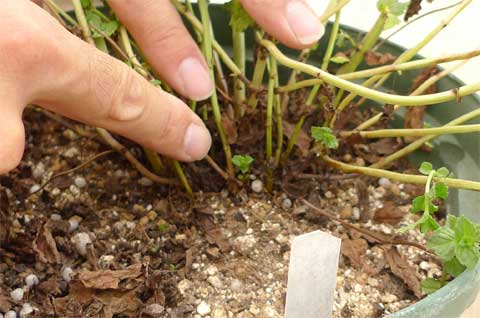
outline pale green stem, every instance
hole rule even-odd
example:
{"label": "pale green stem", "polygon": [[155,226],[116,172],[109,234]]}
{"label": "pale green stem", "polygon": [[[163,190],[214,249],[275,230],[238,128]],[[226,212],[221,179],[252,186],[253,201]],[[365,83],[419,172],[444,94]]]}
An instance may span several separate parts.
{"label": "pale green stem", "polygon": [[[258,49],[257,57],[253,75],[252,82],[252,87],[257,90],[261,88],[266,68],[267,64],[267,54],[260,49]],[[254,109],[256,108],[258,101],[258,92],[253,92],[249,98],[248,105]]]}
{"label": "pale green stem", "polygon": [[[446,69],[425,81],[416,89],[409,95],[416,96],[420,95],[441,79],[448,75],[452,72],[465,64],[469,60],[464,60],[458,64]],[[355,130],[365,130],[375,124],[384,116],[384,112],[380,112],[357,127]],[[394,110],[397,110],[402,106],[398,105],[394,105]]]}
{"label": "pale green stem", "polygon": [[[448,56],[434,58],[430,58],[413,61],[400,64],[394,64],[370,69],[344,74],[338,75],[338,77],[347,80],[354,80],[387,73],[407,71],[430,67],[439,64],[447,63],[449,62],[474,58],[480,55],[480,50],[476,50],[470,52],[450,55]],[[290,92],[299,89],[316,85],[322,83],[322,80],[318,79],[309,79],[288,85],[282,86],[277,89],[277,92],[282,93]]]}
{"label": "pale green stem", "polygon": [[74,8],[75,15],[83,33],[84,39],[89,43],[93,45],[95,45],[90,28],[87,21],[81,2],[81,0],[71,0]]}
{"label": "pale green stem", "polygon": [[174,160],[172,160],[172,163],[175,171],[186,191],[192,198],[193,196],[193,192],[191,187],[185,174],[183,169],[181,165],[178,161]]}
{"label": "pale green stem", "polygon": [[[405,174],[379,169],[368,167],[364,167],[347,164],[333,159],[327,156],[322,156],[322,158],[329,166],[347,173],[357,173],[379,178],[385,178],[401,182],[415,184],[426,184],[429,177],[425,176]],[[441,178],[440,181],[450,187],[469,190],[480,191],[480,182],[459,179],[445,178]]]}
{"label": "pale green stem", "polygon": [[[434,38],[460,13],[473,1],[471,0],[464,0],[461,5],[458,6],[451,15],[444,20],[433,30],[413,48],[406,51],[401,55],[397,59],[394,64],[398,64],[406,62],[410,60],[423,48]],[[353,92],[343,99],[338,108],[338,112],[336,114],[332,119],[330,126],[333,126],[338,114],[351,104],[351,103],[359,94]],[[368,87],[376,83],[375,88],[379,87],[390,77],[390,73],[385,75],[381,75],[375,76],[369,79],[362,84],[363,86]]]}
{"label": "pale green stem", "polygon": [[[281,107],[281,102],[279,94],[275,94],[274,106],[277,124],[277,146],[275,154],[274,165],[276,169],[280,164],[281,157],[283,149],[283,138],[284,140],[283,131],[283,113]],[[271,69],[272,67],[275,83],[275,88],[277,88],[279,84],[278,67],[275,57],[271,57]]]}
{"label": "pale green stem", "polygon": [[[199,0],[198,4],[199,4],[203,29],[203,42],[205,58],[210,71],[210,76],[213,82],[215,81],[213,61],[212,36],[212,29],[210,17],[208,10],[208,0]],[[223,147],[226,159],[227,171],[232,178],[234,175],[234,169],[232,159],[231,149],[226,136],[222,122],[221,113],[216,90],[214,90],[210,99],[216,125]]]}
{"label": "pale green stem", "polygon": [[[438,136],[436,135],[430,135],[421,138],[413,142],[407,146],[388,156],[382,159],[377,163],[371,166],[373,168],[380,168],[385,166],[411,153],[419,148],[427,142],[428,142]],[[450,127],[459,125],[463,124],[468,121],[480,116],[480,109],[475,109],[477,110],[472,111],[457,118],[451,121],[442,127]]]}
{"label": "pale green stem", "polygon": [[[246,33],[233,30],[232,32],[234,55],[234,60],[236,64],[243,74],[245,73],[246,63],[245,34]],[[246,91],[245,84],[240,78],[236,77],[234,80],[234,104],[235,110],[237,117],[243,116],[243,105],[246,99]]]}
{"label": "pale green stem", "polygon": [[258,41],[282,64],[288,67],[297,69],[305,73],[316,77],[323,80],[327,83],[334,86],[381,103],[390,104],[397,104],[401,106],[420,106],[437,104],[460,98],[474,93],[480,90],[480,82],[466,85],[456,89],[439,93],[420,96],[403,96],[381,92],[347,81],[320,69],[314,66],[296,61],[286,56],[277,48],[275,44],[268,40],[262,39]]}
{"label": "pale green stem", "polygon": [[55,1],[51,0],[45,0],[46,3],[62,17],[68,22],[74,26],[79,28],[79,24],[59,6],[57,5]]}
{"label": "pale green stem", "polygon": [[306,118],[306,117],[307,116],[303,115],[300,119],[296,124],[292,133],[281,161],[282,165],[285,165],[295,145]]}
{"label": "pale green stem", "polygon": [[475,125],[464,125],[460,126],[440,127],[432,128],[410,129],[386,129],[367,131],[358,131],[344,132],[340,133],[340,137],[347,137],[357,134],[363,138],[373,139],[376,138],[384,138],[407,137],[419,137],[431,135],[438,136],[436,135],[457,134],[462,134],[469,133],[480,132],[480,123]]}
{"label": "pale green stem", "polygon": [[155,173],[159,175],[165,175],[166,171],[162,161],[159,155],[155,152],[147,148],[143,147],[143,149],[147,158],[147,159],[150,163]]}

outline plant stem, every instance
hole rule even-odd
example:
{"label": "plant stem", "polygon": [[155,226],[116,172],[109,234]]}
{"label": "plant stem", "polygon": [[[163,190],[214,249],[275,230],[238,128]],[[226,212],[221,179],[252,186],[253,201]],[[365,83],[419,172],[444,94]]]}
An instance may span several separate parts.
{"label": "plant stem", "polygon": [[[338,75],[338,77],[347,80],[354,80],[392,72],[397,72],[414,70],[433,66],[439,64],[460,60],[464,60],[479,56],[480,54],[480,50],[476,50],[470,52],[450,55],[441,57],[424,59],[398,64],[393,64],[345,74]],[[285,93],[322,83],[323,81],[319,79],[309,79],[288,85],[282,86],[277,89],[277,92],[281,93]]]}
{"label": "plant stem", "polygon": [[[245,73],[246,63],[245,34],[246,33],[232,30],[233,45],[234,55],[234,61],[237,66],[241,71],[243,73]],[[246,99],[246,94],[245,83],[240,79],[237,76],[234,80],[234,105],[236,116],[239,117],[243,116],[243,105]]]}
{"label": "plant stem", "polygon": [[355,134],[359,135],[363,138],[373,139],[374,138],[383,138],[406,137],[417,137],[433,135],[460,134],[478,132],[480,132],[480,125],[478,124],[476,125],[452,126],[448,127],[425,128],[417,129],[385,129],[369,131],[357,131],[343,132],[339,135],[342,137],[348,137]]}
{"label": "plant stem", "polygon": [[[438,136],[436,135],[430,135],[421,138],[413,142],[407,146],[388,156],[382,159],[377,163],[376,163],[370,167],[375,168],[380,168],[385,166],[392,162],[397,160],[411,153],[419,148],[424,144]],[[455,119],[451,121],[442,127],[450,127],[460,125],[468,121],[480,116],[480,109],[476,109]]]}
{"label": "plant stem", "polygon": [[193,192],[191,187],[185,174],[183,169],[181,165],[178,161],[174,160],[171,161],[175,171],[186,191],[189,195],[191,197],[193,197]]}
{"label": "plant stem", "polygon": [[296,124],[293,131],[288,143],[284,154],[281,161],[282,165],[285,165],[298,139],[298,137],[305,121],[306,117],[307,116],[303,115]]}
{"label": "plant stem", "polygon": [[75,14],[82,31],[84,39],[89,43],[93,45],[95,45],[90,28],[87,21],[81,2],[81,0],[71,0],[73,5]]}
{"label": "plant stem", "polygon": [[257,54],[257,56],[252,81],[252,87],[257,90],[253,92],[248,101],[248,105],[254,109],[256,108],[258,101],[258,91],[261,88],[267,64],[267,54],[260,47]]}
{"label": "plant stem", "polygon": [[[406,62],[410,60],[424,47],[434,38],[461,12],[473,1],[471,0],[464,0],[454,11],[446,20],[444,20],[413,48],[406,51],[401,55],[397,59],[393,64],[398,64]],[[359,94],[353,92],[343,99],[331,121],[330,126],[333,127],[338,116]],[[379,87],[391,76],[388,74],[382,75],[375,76],[369,79],[361,85],[365,87],[369,87],[375,83],[374,89]]]}
{"label": "plant stem", "polygon": [[[333,159],[327,156],[322,156],[322,158],[326,163],[332,167],[348,173],[357,173],[379,178],[385,178],[402,182],[416,184],[426,184],[429,177],[425,176],[405,174],[379,169],[368,167],[363,167],[347,164]],[[480,191],[480,182],[459,179],[445,178],[441,178],[441,182],[450,187],[469,190]]]}
{"label": "plant stem", "polygon": [[44,0],[47,5],[56,12],[68,22],[72,25],[76,27],[79,27],[79,24],[68,14],[59,6],[57,5],[55,1],[51,0]]}
{"label": "plant stem", "polygon": [[267,100],[266,123],[266,146],[265,150],[267,170],[267,181],[266,183],[267,191],[271,192],[273,187],[272,172],[271,160],[272,160],[272,146],[273,116],[273,110],[275,99],[275,82],[276,74],[275,76],[276,69],[272,68],[272,64],[273,56],[268,60],[270,61],[269,68],[268,94]]}
{"label": "plant stem", "polygon": [[[433,85],[441,79],[448,75],[455,70],[460,67],[464,65],[469,60],[464,60],[458,64],[446,69],[439,73],[431,77],[423,83],[410,94],[412,96],[417,96],[423,93]],[[384,113],[380,112],[357,127],[355,130],[364,130],[370,127],[378,122],[384,115]],[[394,105],[394,110],[397,110],[402,106],[398,105]]]}
{"label": "plant stem", "polygon": [[152,167],[154,172],[159,175],[165,175],[166,171],[161,158],[160,157],[157,153],[147,148],[143,147],[146,156]]}
{"label": "plant stem", "polygon": [[[242,71],[238,68],[234,61],[232,60],[228,54],[222,47],[215,39],[211,39],[211,44],[213,48],[218,54],[220,58],[230,71],[235,75],[244,78]],[[202,34],[205,34],[203,25],[201,21],[197,19],[197,18],[192,12],[188,11],[186,7],[177,0],[171,0],[172,3],[176,8],[191,24],[195,30]]]}
{"label": "plant stem", "polygon": [[[213,65],[212,33],[211,21],[208,10],[208,0],[199,0],[198,4],[200,9],[203,31],[203,41],[205,58],[209,68],[212,81],[215,82],[215,79]],[[234,169],[232,159],[231,149],[226,136],[222,122],[221,113],[216,90],[214,90],[211,97],[211,103],[215,121],[220,138],[223,146],[223,150],[225,154],[227,167],[227,171],[232,178],[234,175]]]}
{"label": "plant stem", "polygon": [[[277,146],[275,154],[274,167],[277,168],[280,164],[281,157],[283,148],[283,113],[281,107],[281,102],[279,94],[275,94],[274,105],[276,119],[277,137]],[[274,77],[275,89],[278,87],[279,83],[278,66],[275,58],[271,57],[270,61],[271,61],[272,76]]]}
{"label": "plant stem", "polygon": [[369,98],[375,101],[387,104],[397,104],[401,106],[420,106],[437,104],[460,98],[474,93],[480,90],[480,82],[466,85],[456,89],[439,93],[420,96],[403,96],[385,93],[374,90],[367,87],[350,82],[324,71],[314,66],[296,61],[284,55],[271,41],[263,39],[259,39],[260,43],[282,64],[288,67],[297,69],[305,73],[316,77],[323,80],[327,83],[334,86],[354,93],[354,94]]}

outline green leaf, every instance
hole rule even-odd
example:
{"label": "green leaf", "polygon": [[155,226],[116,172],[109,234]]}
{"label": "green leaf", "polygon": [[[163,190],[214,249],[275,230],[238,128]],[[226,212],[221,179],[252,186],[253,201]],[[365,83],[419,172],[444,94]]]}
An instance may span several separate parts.
{"label": "green leaf", "polygon": [[425,175],[429,175],[433,169],[433,167],[432,163],[428,162],[424,162],[420,165],[419,172]]}
{"label": "green leaf", "polygon": [[462,264],[460,263],[456,257],[455,257],[450,260],[445,262],[444,265],[444,270],[449,274],[454,277],[457,277],[465,271],[466,267]]}
{"label": "green leaf", "polygon": [[419,225],[420,229],[420,231],[424,234],[435,231],[436,230],[440,228],[439,224],[437,222],[431,215],[427,215],[422,221]]}
{"label": "green leaf", "polygon": [[350,61],[350,60],[347,56],[343,55],[338,55],[333,57],[332,57],[330,61],[337,64],[344,64]]}
{"label": "green leaf", "polygon": [[455,227],[455,236],[458,244],[468,247],[472,247],[476,243],[477,229],[473,223],[469,219],[462,215],[457,220]]}
{"label": "green leaf", "polygon": [[444,200],[448,198],[449,193],[449,189],[447,185],[443,183],[436,183],[433,189],[433,196],[437,198],[442,199]]}
{"label": "green leaf", "polygon": [[92,7],[92,1],[90,0],[81,0],[81,4],[84,9],[91,9]]}
{"label": "green leaf", "polygon": [[480,256],[479,246],[477,245],[472,246],[472,247],[457,245],[455,250],[455,254],[461,264],[462,264],[471,270],[475,268],[479,260]]}
{"label": "green leaf", "polygon": [[255,159],[248,155],[235,155],[232,159],[233,164],[240,170],[242,174],[246,174],[249,170],[251,165],[254,161],[254,160]]}
{"label": "green leaf", "polygon": [[92,26],[92,36],[95,38],[102,38],[113,35],[117,31],[120,26],[119,22],[115,20],[105,20],[100,14],[93,10],[86,11],[87,22]]}
{"label": "green leaf", "polygon": [[404,3],[397,0],[379,0],[377,3],[377,7],[379,11],[383,13],[387,13],[397,17],[403,14],[406,10],[409,4],[406,2]]}
{"label": "green leaf", "polygon": [[438,229],[434,232],[432,236],[427,242],[427,247],[433,250],[443,260],[447,261],[451,259],[455,256],[456,241],[455,240],[455,232],[449,228],[444,227]]}
{"label": "green leaf", "polygon": [[457,221],[457,217],[451,214],[447,216],[447,220],[445,224],[445,227],[449,228],[453,230],[455,230],[456,223]]}
{"label": "green leaf", "polygon": [[387,19],[384,26],[384,30],[387,30],[392,28],[401,23],[401,21],[399,17],[394,15],[388,15]]}
{"label": "green leaf", "polygon": [[333,134],[332,129],[331,129],[327,127],[322,127],[312,126],[311,129],[311,134],[313,138],[314,138],[316,142],[320,143],[327,148],[332,149],[337,149],[339,145],[339,143],[337,139]]}
{"label": "green leaf", "polygon": [[223,6],[229,11],[231,16],[230,21],[230,25],[235,32],[244,32],[246,29],[254,24],[254,20],[250,16],[245,10],[241,4],[239,0],[233,0]]}
{"label": "green leaf", "polygon": [[157,79],[154,79],[149,82],[155,86],[161,86],[162,82],[161,81]]}
{"label": "green leaf", "polygon": [[421,286],[423,293],[427,294],[431,294],[442,288],[442,283],[438,280],[431,278],[427,278],[421,282]]}
{"label": "green leaf", "polygon": [[441,168],[439,168],[436,172],[435,176],[442,178],[448,177],[450,175],[450,171],[447,168],[443,167]]}
{"label": "green leaf", "polygon": [[432,201],[425,196],[427,195],[423,195],[415,198],[412,202],[412,208],[411,213],[416,213],[427,210],[426,209],[426,205],[428,200],[429,208],[429,212],[432,213],[438,211],[438,207],[431,202]]}
{"label": "green leaf", "polygon": [[345,47],[346,43],[345,43],[346,41],[350,42],[351,46],[356,47],[357,45],[355,41],[348,33],[343,30],[340,30],[338,35],[337,37],[336,46],[340,48],[341,48]]}

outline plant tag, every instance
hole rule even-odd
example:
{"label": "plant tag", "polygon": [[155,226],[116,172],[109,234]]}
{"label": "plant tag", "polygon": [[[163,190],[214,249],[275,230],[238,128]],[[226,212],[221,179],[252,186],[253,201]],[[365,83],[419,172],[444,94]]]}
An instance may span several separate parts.
{"label": "plant tag", "polygon": [[328,318],[332,315],[334,295],[341,244],[341,239],[321,231],[315,231],[295,238],[292,243],[290,257],[285,315],[286,318]]}

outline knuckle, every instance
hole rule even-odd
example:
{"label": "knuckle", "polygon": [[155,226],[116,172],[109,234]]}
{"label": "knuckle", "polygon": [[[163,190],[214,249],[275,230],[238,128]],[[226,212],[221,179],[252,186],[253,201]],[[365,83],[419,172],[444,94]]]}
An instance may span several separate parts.
{"label": "knuckle", "polygon": [[93,92],[98,102],[99,108],[97,116],[101,118],[107,118],[119,121],[132,121],[138,118],[143,114],[146,107],[147,94],[144,80],[127,66],[110,58],[109,56],[96,53],[91,60],[89,73],[90,91]]}

